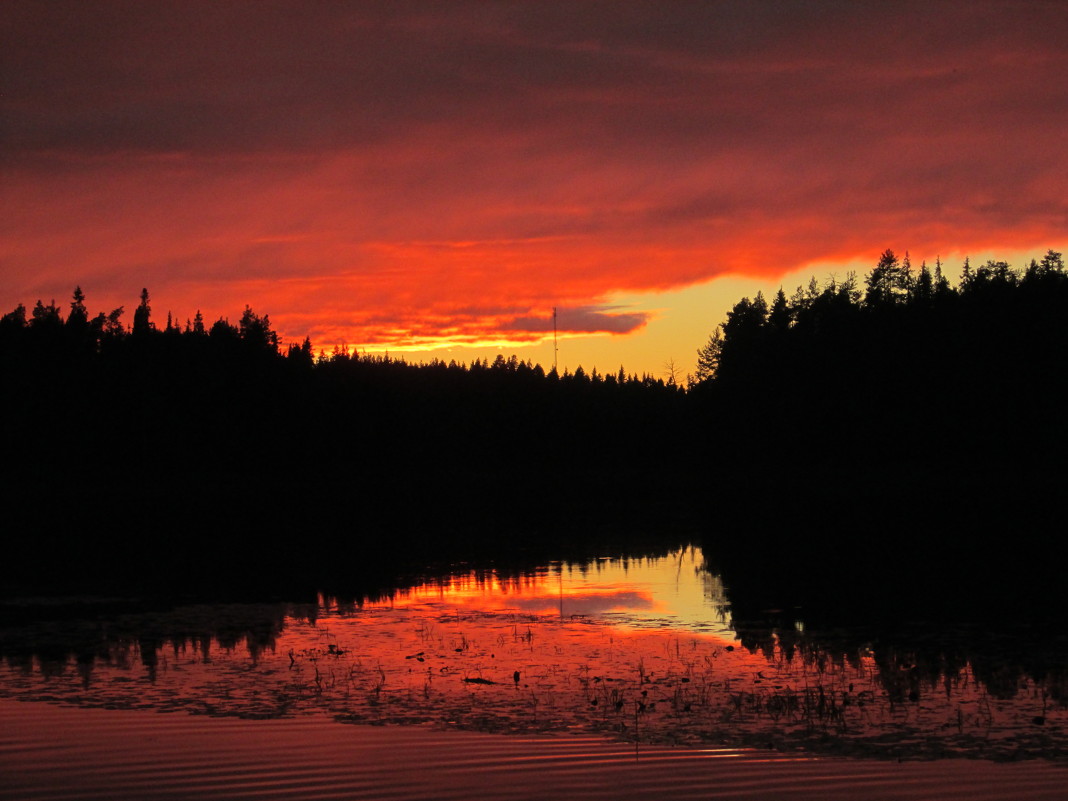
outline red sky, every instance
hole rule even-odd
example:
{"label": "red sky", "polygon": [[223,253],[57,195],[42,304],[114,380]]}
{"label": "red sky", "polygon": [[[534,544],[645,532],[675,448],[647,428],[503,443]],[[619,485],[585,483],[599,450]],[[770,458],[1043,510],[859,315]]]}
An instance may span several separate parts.
{"label": "red sky", "polygon": [[[384,349],[467,343],[506,348],[545,341],[552,306],[560,306],[560,327],[608,370],[646,350],[677,358],[687,370],[700,341],[665,323],[655,346],[636,344],[661,321],[694,313],[686,295],[729,273],[774,283],[788,273],[873,265],[884,248],[909,249],[915,262],[949,254],[1034,255],[1067,246],[1068,10],[1063,2],[529,2],[51,2],[6,1],[0,14],[0,311],[41,298],[66,302],[75,284],[83,286],[91,311],[134,306],[142,285],[151,289],[155,317],[238,317],[246,302],[270,318],[286,339]],[[727,309],[712,307],[694,324],[707,333]],[[544,363],[553,357],[544,346],[526,352]]]}

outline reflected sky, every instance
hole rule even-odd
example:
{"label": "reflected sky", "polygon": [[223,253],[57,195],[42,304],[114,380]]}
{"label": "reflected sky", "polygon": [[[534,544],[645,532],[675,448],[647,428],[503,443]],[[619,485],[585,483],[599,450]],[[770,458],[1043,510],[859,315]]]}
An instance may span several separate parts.
{"label": "reflected sky", "polygon": [[593,733],[633,742],[697,746],[731,744],[898,758],[961,756],[1008,759],[1068,754],[1068,676],[1052,662],[1042,671],[1026,670],[1009,644],[987,656],[887,640],[816,636],[792,624],[789,631],[734,629],[722,581],[705,569],[702,551],[688,548],[657,558],[601,559],[584,564],[558,563],[523,571],[460,569],[445,577],[422,580],[380,599],[348,602],[323,597],[318,604],[207,604],[107,612],[89,605],[71,618],[44,615],[0,628],[0,697],[92,707],[147,709],[211,716],[281,718],[321,712],[348,723],[420,724],[511,733]]}
{"label": "reflected sky", "polygon": [[[519,576],[509,576],[493,571],[468,571],[424,582],[396,592],[392,599],[368,605],[396,608],[440,607],[500,613],[510,612],[566,619],[594,616],[627,628],[669,628],[713,634],[734,640],[729,607],[721,579],[706,570],[701,549],[690,547],[673,553],[664,558],[599,559],[588,565],[555,562]],[[327,611],[333,605],[324,597],[320,602]]]}

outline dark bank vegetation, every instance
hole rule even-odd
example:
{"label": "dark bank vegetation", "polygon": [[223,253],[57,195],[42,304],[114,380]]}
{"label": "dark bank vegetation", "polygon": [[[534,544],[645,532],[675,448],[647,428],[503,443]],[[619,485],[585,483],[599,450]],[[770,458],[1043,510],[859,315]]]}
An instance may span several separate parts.
{"label": "dark bank vegetation", "polygon": [[[916,267],[887,249],[870,275],[810,284],[788,297],[781,290],[769,305],[762,297],[740,300],[698,355],[706,380],[692,392],[693,412],[707,436],[700,446],[718,460],[715,489],[706,495],[711,509],[717,505],[736,530],[709,535],[732,585],[732,602],[744,618],[803,597],[809,609],[832,610],[836,619],[869,617],[876,609],[898,616],[915,601],[926,608],[909,612],[928,616],[933,593],[947,614],[995,615],[1004,610],[1064,608],[1058,589],[1063,562],[1065,455],[1068,442],[1068,280],[1061,255],[1052,251],[1020,271],[995,260],[978,267],[965,263],[960,283],[951,286],[939,265]],[[742,422],[716,431],[710,424],[718,419]]]}
{"label": "dark bank vegetation", "polygon": [[0,320],[0,374],[2,378],[9,544],[15,557],[5,579],[66,585],[82,577],[141,585],[278,584],[281,578],[320,582],[409,563],[477,558],[493,552],[564,557],[575,547],[648,539],[647,529],[662,514],[654,499],[667,475],[657,464],[669,458],[665,425],[683,413],[683,389],[652,378],[578,371],[559,374],[514,358],[484,362],[417,365],[386,357],[353,356],[340,349],[315,358],[310,342],[282,349],[267,317],[246,308],[238,323],[205,323],[200,314],[184,325],[155,326],[147,290],[126,327],[122,309],[92,317],[78,288],[68,310],[39,302],[31,312],[20,306]]}
{"label": "dark bank vegetation", "polygon": [[20,306],[0,319],[7,561],[3,581],[25,587],[109,580],[130,586],[277,585],[280,575],[312,585],[401,570],[426,561],[568,555],[568,549],[647,542],[661,532],[674,541],[702,536],[732,581],[732,601],[742,613],[804,597],[806,604],[834,606],[843,593],[893,608],[896,596],[873,591],[872,575],[897,571],[909,583],[944,583],[951,565],[977,592],[1004,572],[1036,578],[1025,594],[1037,602],[1058,566],[1064,477],[1068,280],[1060,255],[1052,252],[1018,272],[1000,261],[966,269],[959,283],[887,250],[868,277],[814,282],[791,295],[740,300],[700,353],[699,380],[686,388],[659,379],[581,370],[560,375],[514,358],[486,362],[411,364],[393,358],[313,353],[311,343],[282,347],[267,318],[247,308],[238,322],[155,322],[146,290],[127,325],[123,309],[92,315],[79,288],[68,305]]}

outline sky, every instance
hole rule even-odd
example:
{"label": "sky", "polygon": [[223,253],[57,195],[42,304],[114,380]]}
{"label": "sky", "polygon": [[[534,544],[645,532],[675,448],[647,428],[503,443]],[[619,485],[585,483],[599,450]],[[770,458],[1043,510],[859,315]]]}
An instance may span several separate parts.
{"label": "sky", "polygon": [[128,324],[143,286],[151,292],[153,320],[239,318],[246,304],[268,317],[287,343],[310,336],[317,350],[338,344],[420,360],[486,358],[498,353],[553,364],[552,311],[556,307],[560,366],[665,375],[671,364],[686,374],[714,326],[740,296],[872,268],[885,247],[957,270],[964,256],[1024,262],[1068,247],[1068,91],[1068,5],[1058,0],[903,2],[726,0],[719,2],[311,2],[300,0],[143,2],[6,0],[0,7],[0,312],[41,299],[66,304],[79,284],[93,313],[124,305]]}

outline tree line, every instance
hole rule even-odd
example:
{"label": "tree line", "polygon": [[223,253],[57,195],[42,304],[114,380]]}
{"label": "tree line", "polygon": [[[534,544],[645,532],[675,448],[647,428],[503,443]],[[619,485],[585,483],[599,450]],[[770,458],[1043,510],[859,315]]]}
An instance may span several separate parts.
{"label": "tree line", "polygon": [[[1057,461],[1050,435],[1063,430],[1063,406],[1068,390],[1068,279],[1061,254],[1051,250],[1021,271],[993,259],[975,269],[966,259],[959,284],[951,286],[938,261],[932,270],[923,262],[918,269],[888,248],[862,283],[853,274],[819,284],[815,279],[788,298],[781,288],[769,305],[761,294],[737,302],[698,353],[698,393],[708,408],[754,420],[778,418],[778,433],[809,428],[818,416],[821,435],[840,454],[878,453],[881,458],[910,458],[938,447],[968,454],[968,461]],[[819,437],[804,449],[819,456]]]}
{"label": "tree line", "polygon": [[[753,300],[742,297],[698,352],[697,379],[729,382],[750,380],[788,369],[792,365],[802,373],[814,368],[816,355],[846,369],[864,359],[855,352],[842,353],[845,340],[860,340],[866,346],[878,346],[875,358],[885,358],[894,350],[901,360],[930,361],[932,348],[935,358],[964,358],[970,341],[976,350],[1026,344],[1028,351],[1046,346],[1058,333],[1047,329],[1051,317],[1062,311],[1067,282],[1062,254],[1051,250],[1039,261],[1034,260],[1022,271],[1015,270],[1006,262],[992,260],[975,269],[965,258],[960,283],[954,288],[944,274],[939,260],[931,270],[925,261],[915,270],[907,252],[902,260],[887,248],[861,286],[854,273],[819,284],[815,278],[788,298],[780,287],[770,306],[760,292]],[[955,349],[950,353],[943,349],[948,341]]]}
{"label": "tree line", "polygon": [[81,286],[76,286],[66,316],[53,299],[48,305],[39,299],[31,312],[21,303],[0,318],[0,351],[5,369],[40,361],[52,366],[80,360],[102,362],[116,357],[125,350],[164,360],[182,348],[200,358],[215,348],[250,360],[283,359],[303,367],[320,367],[325,371],[397,373],[458,376],[491,374],[516,376],[518,380],[532,382],[550,381],[575,386],[639,386],[647,389],[681,391],[674,378],[663,379],[647,374],[627,373],[621,365],[617,372],[601,373],[595,368],[587,372],[582,366],[561,373],[512,355],[466,363],[433,359],[426,363],[412,363],[394,356],[360,354],[340,345],[315,353],[310,339],[281,348],[279,335],[272,329],[268,315],[259,315],[247,305],[236,326],[224,317],[207,326],[200,310],[182,325],[169,311],[163,328],[152,321],[149,289],[143,289],[130,326],[123,324],[124,306],[90,317]]}

